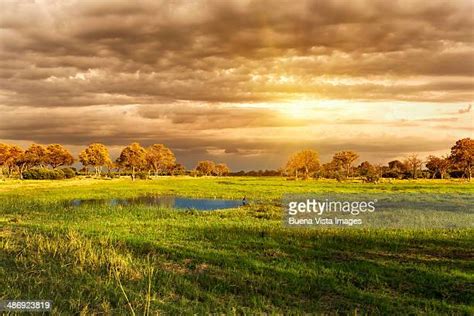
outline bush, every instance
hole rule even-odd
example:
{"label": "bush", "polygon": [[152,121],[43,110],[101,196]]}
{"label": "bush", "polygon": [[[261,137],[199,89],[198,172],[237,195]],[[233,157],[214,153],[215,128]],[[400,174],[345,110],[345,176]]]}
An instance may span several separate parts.
{"label": "bush", "polygon": [[23,175],[23,179],[38,180],[57,180],[64,179],[65,177],[65,173],[61,170],[53,170],[41,168],[34,168],[36,169],[31,169],[24,172]]}
{"label": "bush", "polygon": [[76,172],[71,168],[66,167],[66,168],[59,169],[64,173],[64,178],[69,179],[74,178],[76,176]]}
{"label": "bush", "polygon": [[135,173],[135,177],[138,179],[140,179],[145,180],[150,179],[150,178],[147,172],[141,172],[143,171]]}

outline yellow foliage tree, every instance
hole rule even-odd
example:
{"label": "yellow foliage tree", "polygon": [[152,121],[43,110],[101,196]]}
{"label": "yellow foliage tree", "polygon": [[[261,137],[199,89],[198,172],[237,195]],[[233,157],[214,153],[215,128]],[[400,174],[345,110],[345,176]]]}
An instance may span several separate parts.
{"label": "yellow foliage tree", "polygon": [[306,149],[296,153],[291,156],[290,157],[286,164],[285,169],[289,174],[294,174],[296,179],[298,179],[299,174],[302,173],[304,178],[309,178],[310,174],[314,173],[318,171],[320,167],[319,154],[315,151],[310,149]]}

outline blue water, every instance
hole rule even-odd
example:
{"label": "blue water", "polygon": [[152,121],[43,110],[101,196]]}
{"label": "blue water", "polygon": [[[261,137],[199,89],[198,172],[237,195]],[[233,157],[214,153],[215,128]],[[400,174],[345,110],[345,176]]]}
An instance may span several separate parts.
{"label": "blue water", "polygon": [[139,196],[141,197],[127,198],[95,199],[75,199],[69,202],[70,206],[92,205],[127,206],[137,205],[154,206],[161,208],[190,209],[201,210],[213,210],[235,208],[243,205],[243,201],[239,200],[214,199],[198,198],[190,198],[171,196]]}

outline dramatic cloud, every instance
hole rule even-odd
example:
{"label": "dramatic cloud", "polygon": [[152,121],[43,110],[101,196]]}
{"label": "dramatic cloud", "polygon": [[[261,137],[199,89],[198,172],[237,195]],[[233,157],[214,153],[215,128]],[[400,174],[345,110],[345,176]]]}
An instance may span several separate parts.
{"label": "dramatic cloud", "polygon": [[[434,1],[332,0],[321,1],[257,0],[207,1],[203,0],[135,1],[3,0],[0,7],[0,139],[7,141],[59,142],[78,147],[97,140],[117,146],[136,140],[144,143],[163,142],[175,149],[181,158],[191,164],[200,158],[216,157],[231,163],[236,167],[276,167],[281,161],[279,155],[304,146],[316,147],[324,156],[330,151],[350,147],[367,153],[367,158],[380,159],[412,151],[439,151],[460,137],[472,135],[472,103],[474,64],[474,4],[471,0]],[[417,139],[417,147],[408,139]]]}

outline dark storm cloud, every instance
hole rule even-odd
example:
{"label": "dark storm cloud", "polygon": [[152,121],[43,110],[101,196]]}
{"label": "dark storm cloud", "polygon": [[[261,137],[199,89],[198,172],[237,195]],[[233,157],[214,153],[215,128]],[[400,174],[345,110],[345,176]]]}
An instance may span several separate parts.
{"label": "dark storm cloud", "polygon": [[[3,91],[15,93],[15,98],[2,98],[2,104],[40,106],[81,106],[93,104],[124,104],[115,94],[133,97],[133,103],[155,103],[163,99],[235,102],[255,102],[268,100],[289,99],[297,92],[325,98],[388,99],[436,101],[437,97],[416,96],[421,92],[445,92],[439,99],[468,100],[471,96],[461,90],[472,89],[472,81],[467,78],[473,74],[472,57],[473,5],[471,1],[230,1],[184,1],[113,1],[43,1],[39,2],[5,1],[0,15],[1,43],[0,87]],[[397,78],[406,76],[461,77],[455,88],[431,84],[431,80],[408,89],[398,82],[388,89],[376,81],[372,85],[357,84],[357,78],[371,75],[389,75]],[[322,82],[311,82],[312,77],[344,74],[355,78],[355,85],[329,85]],[[294,85],[275,82],[279,76],[293,76]]]}

